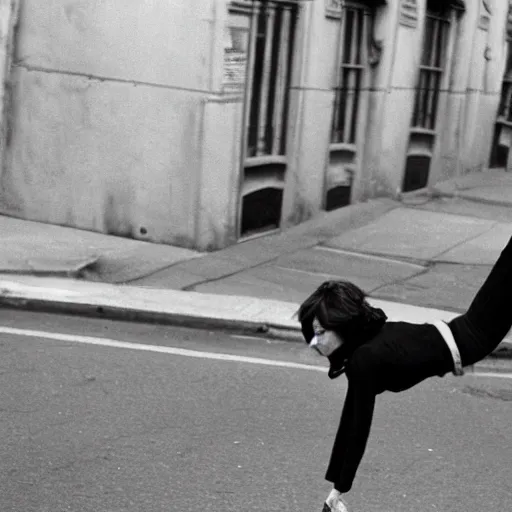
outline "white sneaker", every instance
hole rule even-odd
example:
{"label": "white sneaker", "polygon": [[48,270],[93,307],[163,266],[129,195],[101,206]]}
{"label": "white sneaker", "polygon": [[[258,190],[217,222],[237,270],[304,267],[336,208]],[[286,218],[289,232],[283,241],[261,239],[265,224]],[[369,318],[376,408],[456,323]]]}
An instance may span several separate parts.
{"label": "white sneaker", "polygon": [[343,501],[339,492],[333,489],[327,499],[324,505],[322,512],[348,512],[348,508]]}
{"label": "white sneaker", "polygon": [[340,500],[339,500],[335,503],[337,504],[329,505],[326,503],[324,503],[324,507],[322,511],[323,512],[349,512],[345,504]]}

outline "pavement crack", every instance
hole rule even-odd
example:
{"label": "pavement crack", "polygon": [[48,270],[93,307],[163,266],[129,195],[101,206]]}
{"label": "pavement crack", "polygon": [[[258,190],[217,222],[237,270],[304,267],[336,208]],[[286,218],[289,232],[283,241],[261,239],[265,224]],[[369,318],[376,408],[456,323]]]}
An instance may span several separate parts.
{"label": "pavement crack", "polygon": [[[485,230],[466,239],[462,240],[451,247],[442,252],[435,256],[437,263],[441,262],[439,259],[441,256],[476,239],[482,236],[487,234],[495,228],[499,223],[497,222],[493,222],[488,229]],[[459,265],[465,265],[462,263],[455,263]]]}
{"label": "pavement crack", "polygon": [[512,402],[512,390],[506,389],[488,390],[468,385],[462,388],[462,392],[468,394],[472,396],[483,398],[490,398],[506,402]]}
{"label": "pavement crack", "polygon": [[[287,254],[295,252],[295,250],[285,251],[276,256],[257,263],[253,265],[241,268],[233,272],[226,273],[222,275],[213,278],[209,278],[192,283],[181,288],[182,291],[194,291],[199,286],[219,281],[236,275],[241,273],[255,269],[276,261],[283,256]],[[301,249],[309,249],[313,248],[317,244],[312,244],[306,247],[302,247]]]}
{"label": "pavement crack", "polygon": [[414,274],[385,283],[379,285],[373,289],[367,291],[368,295],[373,296],[380,290],[391,286],[404,285],[408,281],[418,277],[426,274],[430,271],[432,267],[428,265]]}

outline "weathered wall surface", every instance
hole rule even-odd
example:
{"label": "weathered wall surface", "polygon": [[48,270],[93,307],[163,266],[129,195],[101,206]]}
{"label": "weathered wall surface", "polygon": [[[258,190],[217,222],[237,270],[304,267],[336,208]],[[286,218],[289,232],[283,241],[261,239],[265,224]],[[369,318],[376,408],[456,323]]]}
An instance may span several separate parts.
{"label": "weathered wall surface", "polygon": [[[7,145],[1,146],[0,212],[25,218],[206,250],[217,249],[236,242],[238,234],[242,164],[244,93],[224,89],[225,29],[236,20],[229,12],[230,0],[111,0],[102,3],[85,0],[0,0],[0,128]],[[361,131],[357,146],[358,161],[352,196],[354,202],[381,195],[400,197],[409,145],[425,18],[426,0],[416,2],[416,24],[403,23],[403,1],[390,0],[378,9],[374,37],[382,43],[381,61],[372,68],[360,115]],[[303,2],[297,34],[290,99],[288,157],[282,215],[282,228],[301,222],[323,210],[330,177],[330,134],[341,20],[326,13],[327,1]],[[506,56],[504,30],[507,2],[493,2],[494,9],[486,30],[478,28],[482,2],[469,2],[458,27],[453,62],[443,90],[428,187],[460,173],[483,170],[487,165]],[[12,71],[7,74],[15,19],[18,19]],[[4,97],[6,81],[10,84],[7,104]]]}
{"label": "weathered wall surface", "polygon": [[114,0],[96,3],[85,0],[22,0],[13,79],[14,87],[11,139],[1,185],[0,207],[4,212],[39,221],[70,225],[109,233],[189,246],[194,244],[199,168],[199,153],[203,98],[208,93],[210,72],[210,47],[212,6],[210,1],[168,0]]}
{"label": "weathered wall surface", "polygon": [[10,100],[9,94],[10,90],[10,71],[13,49],[13,40],[18,11],[18,0],[0,0],[0,177],[2,173],[5,151],[8,135],[8,130],[7,132]]}
{"label": "weathered wall surface", "polygon": [[290,226],[307,220],[323,209],[325,192],[325,174],[327,165],[332,111],[334,94],[333,89],[336,62],[338,30],[339,21],[325,17],[325,5],[321,2],[305,2],[302,6],[302,10],[295,49],[294,73],[292,79],[292,93],[290,97],[289,136],[289,166],[286,177],[283,210],[284,226]]}
{"label": "weathered wall surface", "polygon": [[457,44],[451,73],[450,88],[446,109],[444,115],[444,125],[439,142],[440,157],[435,163],[432,183],[448,179],[472,172],[479,172],[485,170],[489,163],[490,151],[500,96],[504,67],[506,58],[505,21],[508,7],[507,2],[491,2],[492,13],[489,17],[487,23],[482,26],[483,6],[481,2],[466,2],[466,10],[460,22]]}
{"label": "weathered wall surface", "polygon": [[[450,54],[439,100],[435,139],[428,182],[430,188],[440,181],[456,177],[462,174],[485,170],[488,164],[493,131],[500,97],[501,86],[506,55],[504,34],[507,2],[492,2],[492,13],[485,31],[478,26],[482,9],[481,2],[466,2],[466,10],[459,18],[453,29],[453,50]],[[370,125],[367,141],[368,145],[366,167],[372,178],[365,188],[367,197],[382,195],[400,197],[408,148],[422,46],[427,0],[418,0],[417,5],[417,23],[410,25],[400,24],[398,19],[402,0],[389,0],[383,31],[384,52],[379,71],[381,78],[375,86],[374,112],[382,112]]]}

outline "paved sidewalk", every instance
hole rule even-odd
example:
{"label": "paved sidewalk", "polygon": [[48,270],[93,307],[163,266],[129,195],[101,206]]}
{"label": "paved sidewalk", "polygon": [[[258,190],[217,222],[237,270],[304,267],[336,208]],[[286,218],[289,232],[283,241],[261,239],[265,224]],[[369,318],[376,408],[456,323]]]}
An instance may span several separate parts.
{"label": "paved sidewalk", "polygon": [[[193,251],[5,217],[0,217],[4,242],[0,248],[0,302],[6,306],[57,311],[214,328],[219,327],[294,339],[301,339],[295,313],[300,302],[324,279],[350,279],[368,292],[371,300],[383,308],[391,319],[423,323],[439,318],[448,320],[466,308],[512,234],[512,173],[490,171],[443,184],[434,189],[434,195],[409,195],[400,202],[387,199],[378,199],[320,215],[315,219],[281,233],[255,238],[214,253],[200,254]],[[512,344],[507,339],[495,355],[512,355]]]}

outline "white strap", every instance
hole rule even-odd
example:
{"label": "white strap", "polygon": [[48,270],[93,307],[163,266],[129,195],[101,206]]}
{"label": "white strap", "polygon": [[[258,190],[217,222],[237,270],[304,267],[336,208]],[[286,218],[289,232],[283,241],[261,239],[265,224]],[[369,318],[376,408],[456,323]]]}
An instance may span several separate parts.
{"label": "white strap", "polygon": [[447,345],[451,352],[454,363],[453,375],[460,376],[464,375],[460,353],[450,328],[445,322],[441,321],[436,321],[433,325],[437,328]]}

